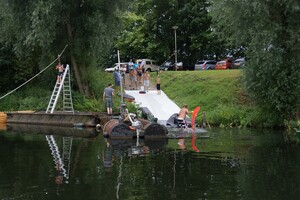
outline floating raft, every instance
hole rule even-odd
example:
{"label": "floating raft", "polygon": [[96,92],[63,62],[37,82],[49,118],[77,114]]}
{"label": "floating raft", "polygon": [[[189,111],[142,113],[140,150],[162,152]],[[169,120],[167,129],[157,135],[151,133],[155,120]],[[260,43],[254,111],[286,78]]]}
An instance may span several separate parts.
{"label": "floating raft", "polygon": [[[110,119],[103,127],[103,133],[105,137],[107,137],[115,139],[130,139],[134,137],[136,137],[136,132],[135,128],[130,126],[127,124],[116,119]],[[141,123],[142,129],[140,135],[140,137],[147,138],[167,138],[168,131],[166,127],[162,125],[155,123],[150,123],[149,121],[145,120],[139,119]]]}

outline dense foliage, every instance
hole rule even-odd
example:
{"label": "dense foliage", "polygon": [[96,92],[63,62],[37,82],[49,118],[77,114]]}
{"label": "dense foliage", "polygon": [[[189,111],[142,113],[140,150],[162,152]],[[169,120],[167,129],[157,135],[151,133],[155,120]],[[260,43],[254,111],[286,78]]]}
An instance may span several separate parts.
{"label": "dense foliage", "polygon": [[[61,57],[62,62],[71,64],[77,87],[82,94],[90,95],[90,89],[95,87],[90,79],[96,67],[101,65],[106,59],[110,51],[114,35],[118,33],[118,26],[119,22],[116,10],[122,6],[123,2],[119,0],[113,0],[109,1],[103,0],[79,1],[69,1],[55,0],[51,1],[43,0],[26,1],[4,0],[0,0],[0,19],[1,25],[0,36],[1,52],[6,52],[0,56],[1,71],[9,72],[2,76],[1,75],[0,80],[3,84],[0,93],[5,92],[5,90],[14,88],[18,85],[34,75],[56,58],[63,48],[68,45],[66,52]],[[8,83],[8,76],[13,80]],[[3,86],[11,86],[7,88]]]}
{"label": "dense foliage", "polygon": [[295,119],[300,107],[299,93],[300,89],[300,72],[299,68],[300,58],[300,40],[299,36],[300,32],[300,16],[300,3],[296,0],[263,0],[246,1],[224,0],[213,0],[212,14],[218,25],[217,30],[221,31],[225,37],[229,38],[229,41],[238,45],[246,45],[247,49],[246,54],[248,58],[245,69],[245,82],[247,90],[257,102],[266,110],[273,113],[281,118],[290,119]]}
{"label": "dense foliage", "polygon": [[157,60],[159,64],[168,59],[174,60],[174,31],[173,27],[177,26],[176,34],[178,58],[178,61],[182,61],[187,68],[192,70],[196,61],[205,58],[212,58],[216,54],[218,55],[224,49],[215,47],[220,47],[216,35],[211,32],[210,28],[211,22],[211,18],[208,13],[208,9],[210,5],[207,0],[180,0],[160,1],[141,0],[133,2],[131,9],[126,12],[123,17],[125,28],[117,39],[116,44],[116,48],[121,49],[124,56],[124,60],[128,60],[132,58],[148,57]]}
{"label": "dense foliage", "polygon": [[[100,110],[101,101],[98,101],[103,89],[108,82],[112,81],[112,77],[103,71],[104,64],[117,62],[116,55],[116,50],[120,50],[121,61],[127,61],[131,58],[149,58],[157,60],[159,64],[168,59],[174,60],[174,26],[178,26],[176,30],[178,61],[183,61],[185,67],[191,70],[197,60],[212,58],[220,59],[225,58],[228,53],[232,55],[246,55],[246,65],[243,76],[243,84],[252,98],[257,104],[257,112],[264,112],[271,116],[273,121],[291,120],[296,119],[300,106],[299,94],[300,84],[300,73],[299,69],[300,57],[300,21],[300,3],[296,0],[259,0],[247,1],[225,0],[171,0],[167,1],[153,0],[135,0],[131,1],[111,0],[69,1],[55,0],[51,1],[43,0],[0,0],[0,67],[1,71],[0,82],[0,95],[4,94],[32,77],[54,60],[64,47],[69,45],[61,58],[62,62],[70,64],[73,78],[72,83],[76,98],[75,102],[79,110],[90,109]],[[1,106],[3,110],[11,109],[14,104],[16,109],[24,109],[28,107],[42,109],[47,101],[42,98],[50,95],[56,78],[56,72],[53,65],[51,69],[47,71],[16,96],[10,96],[11,104],[6,99]],[[38,98],[38,104],[33,98]],[[43,89],[35,88],[39,86]]]}

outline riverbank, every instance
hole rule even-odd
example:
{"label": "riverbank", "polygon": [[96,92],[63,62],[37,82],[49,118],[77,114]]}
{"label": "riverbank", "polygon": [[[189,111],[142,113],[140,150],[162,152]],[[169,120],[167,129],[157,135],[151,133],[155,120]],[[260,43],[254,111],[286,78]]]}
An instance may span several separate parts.
{"label": "riverbank", "polygon": [[[269,121],[271,118],[266,114],[262,114],[257,106],[253,103],[243,88],[242,75],[243,77],[242,70],[207,70],[203,71],[163,71],[160,73],[161,79],[161,88],[168,96],[171,99],[179,106],[186,104],[192,109],[198,106],[202,107],[200,113],[205,112],[207,119],[211,125],[223,127],[230,127],[234,126],[243,127],[249,126],[262,127],[272,127],[276,122]],[[197,120],[201,120],[201,114],[199,114]],[[154,81],[154,75],[151,80]]]}
{"label": "riverbank", "polygon": [[[201,110],[197,118],[198,123],[203,119],[201,114],[205,113],[207,119],[210,125],[225,127],[239,126],[237,127],[255,126],[271,127],[273,123],[270,123],[266,120],[262,119],[263,115],[260,115],[258,109],[246,94],[243,88],[242,77],[242,70],[206,70],[204,71],[162,71],[159,73],[161,78],[161,88],[168,97],[172,100],[180,107],[185,104],[189,105],[190,110],[194,109],[195,107],[200,106]],[[127,73],[124,88],[130,90],[134,88],[140,89],[143,84],[138,84],[137,87],[130,84]],[[152,71],[150,89],[156,90],[156,81],[157,73]]]}
{"label": "riverbank", "polygon": [[[242,75],[242,70],[207,70],[203,71],[160,71],[161,81],[161,88],[167,96],[179,106],[188,104],[191,109],[200,106],[201,110],[196,121],[201,121],[201,113],[205,112],[208,121],[212,126],[228,127],[233,126],[244,127],[248,126],[253,127],[272,127],[276,125],[281,125],[284,123],[279,121],[270,113],[264,113],[250,100],[243,88]],[[52,87],[46,87],[40,84],[33,84],[29,87],[19,91],[1,100],[0,105],[0,111],[36,110],[37,111],[46,109],[49,100],[52,92]],[[106,73],[101,70],[95,72],[95,76],[99,82],[94,90],[98,92],[92,97],[86,98],[78,92],[73,90],[72,93],[74,108],[77,111],[101,112],[105,111],[102,100],[103,90],[108,83],[114,83],[113,77],[112,73]],[[114,110],[118,111],[119,107],[120,97],[115,94],[114,101]],[[155,89],[156,72],[151,72],[151,89]],[[127,85],[129,79],[126,79],[125,89],[129,89]],[[58,103],[58,111],[62,105]],[[139,90],[141,85],[137,86]]]}

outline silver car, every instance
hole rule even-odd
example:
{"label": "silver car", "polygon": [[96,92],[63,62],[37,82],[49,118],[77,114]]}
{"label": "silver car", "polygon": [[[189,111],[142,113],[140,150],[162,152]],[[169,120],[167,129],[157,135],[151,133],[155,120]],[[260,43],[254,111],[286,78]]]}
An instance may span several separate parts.
{"label": "silver car", "polygon": [[233,63],[233,64],[232,68],[235,69],[240,69],[244,68],[245,62],[245,58],[238,58],[240,59],[236,59]]}
{"label": "silver car", "polygon": [[199,61],[195,64],[195,68],[193,69],[198,70],[214,70],[215,68],[215,64],[216,66],[217,61],[213,60],[201,60],[203,61]]}

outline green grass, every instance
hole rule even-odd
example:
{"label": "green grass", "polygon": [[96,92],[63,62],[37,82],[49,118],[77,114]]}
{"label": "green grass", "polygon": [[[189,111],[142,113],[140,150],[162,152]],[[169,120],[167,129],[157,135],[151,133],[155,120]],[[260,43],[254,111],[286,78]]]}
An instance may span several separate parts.
{"label": "green grass", "polygon": [[[199,115],[198,113],[197,121],[201,121],[201,112],[206,112],[207,119],[211,125],[224,127],[235,126],[243,127],[250,126],[255,126],[270,127],[277,125],[273,117],[268,113],[264,113],[257,107],[254,104],[247,95],[243,88],[242,75],[242,70],[209,70],[207,71],[164,71],[160,73],[161,79],[161,89],[180,107],[185,104],[188,104],[191,110],[198,106],[202,107]],[[33,84],[8,96],[0,101],[0,111],[35,110],[46,110],[51,94],[52,86],[39,84],[39,85]],[[78,91],[73,91],[72,95],[73,97],[74,109],[78,111],[107,112],[103,104],[102,97],[103,91],[108,83],[114,83],[112,74],[97,70],[93,75],[91,87],[91,91],[94,91],[92,96],[88,98],[83,96]],[[120,104],[120,98],[115,94],[113,111],[118,112]],[[155,84],[156,73],[151,73],[151,82]],[[136,110],[129,103],[129,108]],[[62,106],[58,103],[58,107]]]}
{"label": "green grass", "polygon": [[[242,70],[208,70],[206,71],[164,71],[160,73],[161,79],[161,88],[168,96],[171,99],[180,107],[185,104],[189,104],[190,110],[198,106],[202,107],[200,113],[205,111],[208,120],[210,124],[218,126],[260,126],[260,114],[257,109],[250,100],[250,99],[243,90],[243,84],[241,80],[242,76]],[[197,120],[201,120],[201,115],[198,115]],[[152,77],[153,81],[156,77]]]}

